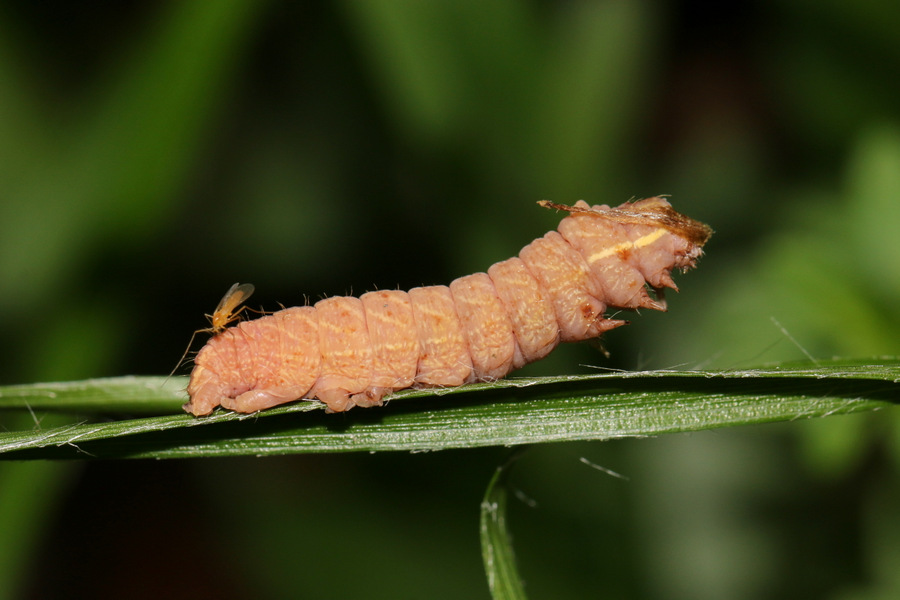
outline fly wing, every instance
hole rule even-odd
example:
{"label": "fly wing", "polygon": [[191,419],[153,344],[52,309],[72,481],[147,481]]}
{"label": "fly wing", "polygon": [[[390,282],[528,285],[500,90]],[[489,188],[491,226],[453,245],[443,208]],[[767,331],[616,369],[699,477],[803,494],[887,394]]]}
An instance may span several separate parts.
{"label": "fly wing", "polygon": [[239,305],[243,303],[251,296],[255,289],[254,285],[248,283],[244,284],[235,283],[226,293],[220,301],[213,314],[224,314],[230,316]]}

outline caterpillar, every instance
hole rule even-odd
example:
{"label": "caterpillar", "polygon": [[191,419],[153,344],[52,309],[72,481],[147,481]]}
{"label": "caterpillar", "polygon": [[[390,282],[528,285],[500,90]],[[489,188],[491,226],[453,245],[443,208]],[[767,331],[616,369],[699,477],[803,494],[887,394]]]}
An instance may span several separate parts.
{"label": "caterpillar", "polygon": [[[218,406],[246,414],[300,399],[319,399],[330,413],[380,405],[387,393],[411,387],[458,386],[470,382],[495,380],[550,353],[559,343],[591,339],[628,322],[604,316],[609,308],[666,310],[664,288],[677,289],[670,272],[694,267],[713,229],[676,212],[664,197],[652,197],[612,207],[579,201],[572,207],[541,200],[540,206],[568,212],[556,229],[526,245],[517,256],[497,263],[484,272],[458,278],[448,285],[368,292],[359,297],[330,297],[313,305],[288,308],[229,327],[212,325],[213,336],[197,354],[187,389],[190,400],[183,408],[196,416],[207,415]],[[233,287],[217,308],[228,320],[251,288]]]}

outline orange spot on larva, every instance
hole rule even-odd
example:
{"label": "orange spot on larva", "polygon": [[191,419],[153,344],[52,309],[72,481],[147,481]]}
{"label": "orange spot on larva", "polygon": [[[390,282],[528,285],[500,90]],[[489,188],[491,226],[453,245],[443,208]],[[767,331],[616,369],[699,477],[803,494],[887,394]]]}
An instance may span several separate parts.
{"label": "orange spot on larva", "polygon": [[589,304],[584,304],[581,308],[582,316],[586,321],[595,318],[593,307]]}

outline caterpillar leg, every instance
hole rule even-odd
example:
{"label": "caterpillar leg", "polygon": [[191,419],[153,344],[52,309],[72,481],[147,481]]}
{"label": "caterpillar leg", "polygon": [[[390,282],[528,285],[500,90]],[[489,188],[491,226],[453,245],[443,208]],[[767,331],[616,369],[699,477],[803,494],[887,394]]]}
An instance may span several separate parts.
{"label": "caterpillar leg", "polygon": [[361,393],[352,395],[351,399],[356,406],[366,408],[383,405],[383,397],[391,391],[390,388],[378,387],[371,387]]}
{"label": "caterpillar leg", "polygon": [[298,392],[290,390],[254,389],[240,394],[235,398],[224,398],[221,403],[223,407],[237,412],[246,413],[256,412],[299,399],[303,395],[303,391]]}
{"label": "caterpillar leg", "polygon": [[382,398],[389,390],[386,388],[370,388],[360,393],[351,394],[346,390],[339,388],[332,388],[319,391],[316,395],[319,400],[326,404],[326,412],[330,413],[347,411],[355,406],[363,407],[365,408],[383,405]]}
{"label": "caterpillar leg", "polygon": [[193,370],[188,388],[190,401],[183,406],[184,410],[197,416],[208,415],[220,404],[220,400],[224,392],[223,387],[216,373],[206,368],[201,364],[197,364]]}

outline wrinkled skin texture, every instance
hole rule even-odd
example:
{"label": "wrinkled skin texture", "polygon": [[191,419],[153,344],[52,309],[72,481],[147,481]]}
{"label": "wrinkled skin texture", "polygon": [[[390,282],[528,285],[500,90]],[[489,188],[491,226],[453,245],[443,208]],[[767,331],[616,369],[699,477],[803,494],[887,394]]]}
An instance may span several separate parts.
{"label": "wrinkled skin texture", "polygon": [[494,264],[487,272],[461,277],[448,286],[417,287],[409,291],[375,291],[356,297],[332,297],[310,306],[290,308],[219,331],[198,353],[188,388],[190,399],[184,409],[195,415],[206,415],[218,406],[247,414],[299,399],[319,399],[330,412],[380,405],[385,394],[409,387],[456,386],[471,382],[496,380],[527,363],[543,358],[559,343],[591,339],[626,322],[604,317],[608,310],[645,308],[665,311],[662,288],[677,289],[671,277],[671,270],[693,268],[713,230],[674,211],[664,198],[654,197],[615,207],[592,206],[580,200],[573,208],[542,201],[541,205],[570,212],[557,228],[523,248],[519,256]]}

